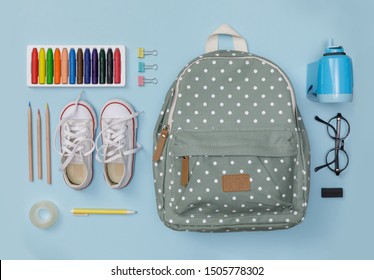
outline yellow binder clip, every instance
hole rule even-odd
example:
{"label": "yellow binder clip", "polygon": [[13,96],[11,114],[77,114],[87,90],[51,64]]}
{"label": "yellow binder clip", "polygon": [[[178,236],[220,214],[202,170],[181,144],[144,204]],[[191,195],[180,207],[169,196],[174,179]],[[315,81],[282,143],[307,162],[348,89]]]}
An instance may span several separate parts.
{"label": "yellow binder clip", "polygon": [[151,55],[156,56],[158,55],[158,51],[156,50],[148,51],[143,48],[138,48],[138,58],[144,58],[145,55]]}

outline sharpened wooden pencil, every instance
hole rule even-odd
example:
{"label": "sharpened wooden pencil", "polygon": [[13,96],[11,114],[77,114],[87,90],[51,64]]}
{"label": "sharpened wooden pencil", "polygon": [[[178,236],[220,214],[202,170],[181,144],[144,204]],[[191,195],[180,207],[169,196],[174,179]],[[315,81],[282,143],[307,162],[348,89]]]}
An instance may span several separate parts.
{"label": "sharpened wooden pencil", "polygon": [[48,103],[46,105],[45,119],[46,135],[46,154],[47,172],[47,183],[50,184],[51,184],[51,150],[50,131],[50,115]]}
{"label": "sharpened wooden pencil", "polygon": [[137,211],[125,209],[106,209],[88,208],[75,208],[69,211],[75,215],[86,216],[91,214],[100,215],[124,215],[135,214],[138,212]]}
{"label": "sharpened wooden pencil", "polygon": [[31,105],[29,101],[28,112],[28,148],[29,166],[29,181],[33,181],[33,150],[32,131],[32,114]]}
{"label": "sharpened wooden pencil", "polygon": [[41,179],[42,179],[42,153],[41,148],[42,150],[41,143],[41,123],[40,110],[38,110],[37,121],[37,152],[38,170],[38,178]]}

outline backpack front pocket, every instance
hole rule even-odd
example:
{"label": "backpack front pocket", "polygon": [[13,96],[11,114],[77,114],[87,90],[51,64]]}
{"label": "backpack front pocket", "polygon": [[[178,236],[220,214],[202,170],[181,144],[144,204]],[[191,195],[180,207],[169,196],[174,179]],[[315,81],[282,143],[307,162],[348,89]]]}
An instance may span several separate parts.
{"label": "backpack front pocket", "polygon": [[177,215],[192,215],[231,216],[248,215],[270,211],[280,213],[292,210],[293,188],[295,181],[294,170],[297,163],[296,155],[297,151],[294,133],[289,131],[225,131],[177,132],[173,136],[170,148],[172,157],[171,168],[174,183],[170,193],[170,199]]}

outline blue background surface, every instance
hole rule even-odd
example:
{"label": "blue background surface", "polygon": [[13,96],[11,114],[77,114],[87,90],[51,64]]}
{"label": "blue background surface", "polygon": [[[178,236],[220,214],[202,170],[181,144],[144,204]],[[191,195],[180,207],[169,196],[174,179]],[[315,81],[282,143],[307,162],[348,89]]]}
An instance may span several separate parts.
{"label": "blue background surface", "polygon": [[[7,1],[0,11],[1,45],[1,58],[0,77],[2,98],[0,116],[2,130],[0,144],[2,150],[0,196],[0,259],[374,259],[373,176],[373,148],[371,142],[374,137],[372,118],[374,100],[373,85],[374,1],[275,0],[255,1],[233,0],[143,1],[72,1],[15,1]],[[350,156],[350,166],[338,177],[326,169],[312,175],[309,209],[304,223],[290,230],[269,232],[211,234],[176,232],[165,227],[157,216],[153,183],[151,157],[153,129],[166,93],[181,68],[192,59],[203,52],[207,36],[222,23],[228,23],[247,39],[250,51],[274,61],[288,74],[296,90],[298,104],[309,133],[312,155],[312,167],[321,164],[327,151],[333,147],[333,142],[328,136],[324,126],[314,120],[315,114],[326,120],[341,112],[351,123],[351,134],[346,141],[346,149]],[[88,88],[83,98],[92,104],[98,114],[106,102],[113,98],[124,98],[139,111],[146,111],[139,119],[138,140],[145,148],[137,154],[135,175],[129,187],[119,191],[111,190],[104,181],[101,164],[94,162],[94,181],[85,191],[73,191],[66,186],[59,171],[59,156],[54,152],[52,156],[52,186],[47,185],[44,160],[44,179],[29,183],[28,178],[27,139],[27,104],[31,102],[35,121],[37,109],[41,108],[43,118],[46,101],[50,105],[52,133],[57,124],[60,111],[66,103],[76,98],[81,88],[27,88],[26,83],[26,46],[32,44],[124,44],[127,48],[127,86],[123,88]],[[305,99],[306,65],[320,58],[329,37],[343,46],[353,61],[355,85],[353,103],[341,104],[317,104]],[[60,216],[56,225],[48,230],[37,229],[30,222],[27,214],[34,203],[45,199],[53,201],[58,207]],[[149,64],[158,63],[159,71],[146,71],[145,76],[158,78],[159,85],[137,86],[137,47],[159,50],[158,57],[147,57],[144,61]],[[107,207],[136,209],[139,214],[130,216],[103,216],[75,217],[68,212],[73,207]],[[321,199],[320,187],[344,187],[344,199]],[[34,121],[34,146],[36,143],[36,126]],[[224,39],[223,47],[230,46],[229,41]],[[34,162],[36,168],[36,152]]]}

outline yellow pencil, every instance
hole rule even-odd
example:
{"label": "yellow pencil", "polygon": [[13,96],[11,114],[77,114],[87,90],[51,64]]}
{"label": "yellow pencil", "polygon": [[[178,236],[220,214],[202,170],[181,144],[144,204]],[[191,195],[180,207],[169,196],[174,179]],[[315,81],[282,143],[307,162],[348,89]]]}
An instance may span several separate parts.
{"label": "yellow pencil", "polygon": [[88,215],[92,214],[99,215],[124,215],[133,214],[137,213],[137,211],[125,209],[106,209],[88,208],[75,208],[69,211],[75,215]]}
{"label": "yellow pencil", "polygon": [[46,155],[47,173],[47,183],[50,184],[51,184],[51,151],[50,132],[50,116],[48,102],[46,105],[45,119],[46,135]]}
{"label": "yellow pencil", "polygon": [[28,112],[28,147],[29,165],[29,181],[33,181],[33,150],[32,131],[32,112],[30,103],[29,101]]}

